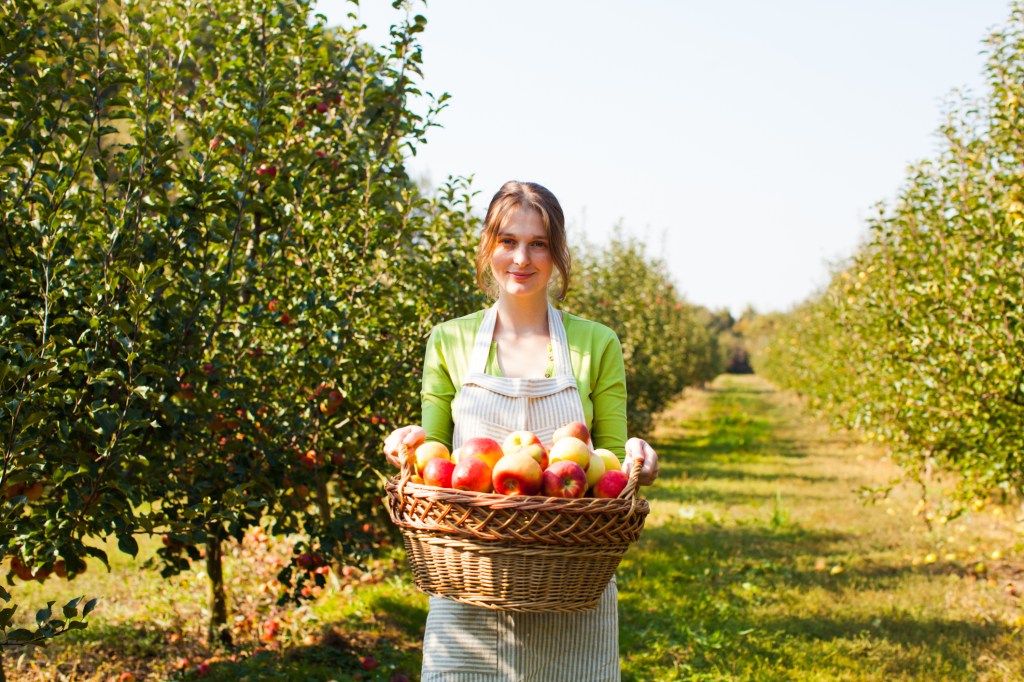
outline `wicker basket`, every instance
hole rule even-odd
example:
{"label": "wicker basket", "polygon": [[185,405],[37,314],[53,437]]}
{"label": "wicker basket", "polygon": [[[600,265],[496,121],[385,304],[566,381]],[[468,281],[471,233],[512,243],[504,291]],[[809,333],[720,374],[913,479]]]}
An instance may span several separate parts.
{"label": "wicker basket", "polygon": [[403,450],[400,456],[404,464],[400,474],[386,482],[387,502],[392,521],[400,528],[417,587],[425,593],[491,609],[522,612],[577,612],[595,608],[628,546],[639,538],[650,505],[638,495],[638,475],[643,462],[635,461],[626,487],[616,499],[585,498],[574,499],[477,493],[411,483],[411,457]]}

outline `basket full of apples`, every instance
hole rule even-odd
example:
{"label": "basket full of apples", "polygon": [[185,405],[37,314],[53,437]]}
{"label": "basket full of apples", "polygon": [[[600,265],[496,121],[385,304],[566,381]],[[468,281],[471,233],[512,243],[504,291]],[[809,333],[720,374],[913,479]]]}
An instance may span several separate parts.
{"label": "basket full of apples", "polygon": [[650,505],[638,495],[638,475],[643,462],[636,459],[627,475],[614,452],[590,449],[586,426],[574,421],[555,431],[549,447],[528,430],[509,433],[502,443],[487,437],[470,438],[451,454],[443,444],[427,441],[413,451],[403,448],[401,473],[386,482],[388,510],[393,521],[400,528],[417,586],[426,593],[492,609],[527,612],[574,612],[595,608],[629,545],[639,539]]}

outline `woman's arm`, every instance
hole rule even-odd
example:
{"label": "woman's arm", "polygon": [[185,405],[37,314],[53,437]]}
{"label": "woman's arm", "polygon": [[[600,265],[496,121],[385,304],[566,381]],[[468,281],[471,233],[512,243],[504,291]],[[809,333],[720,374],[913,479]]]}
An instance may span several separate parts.
{"label": "woman's arm", "polygon": [[451,377],[446,359],[442,333],[435,327],[428,340],[424,361],[421,396],[422,416],[422,425],[426,432],[427,440],[441,442],[451,449],[452,445],[454,427],[451,404],[456,394],[456,388]]}
{"label": "woman's arm", "polygon": [[591,426],[591,436],[595,448],[607,449],[614,453],[621,461],[625,455],[624,445],[627,438],[627,396],[624,364],[621,346],[616,336],[610,332],[603,348],[599,349],[593,356],[595,361],[591,368],[591,399],[593,406],[593,418]]}

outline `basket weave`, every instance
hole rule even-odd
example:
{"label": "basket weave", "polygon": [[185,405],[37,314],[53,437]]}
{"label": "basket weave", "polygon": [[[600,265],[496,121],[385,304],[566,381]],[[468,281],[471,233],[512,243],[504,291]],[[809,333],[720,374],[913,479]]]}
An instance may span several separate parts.
{"label": "basket weave", "polygon": [[630,544],[638,540],[650,505],[638,495],[638,476],[643,461],[634,461],[627,485],[617,499],[588,498],[573,499],[538,496],[510,496],[433,487],[411,483],[411,458],[403,446],[401,454],[402,472],[385,483],[388,509],[393,522],[400,528],[417,587],[425,593],[491,609],[521,612],[577,612],[596,608],[604,590]]}

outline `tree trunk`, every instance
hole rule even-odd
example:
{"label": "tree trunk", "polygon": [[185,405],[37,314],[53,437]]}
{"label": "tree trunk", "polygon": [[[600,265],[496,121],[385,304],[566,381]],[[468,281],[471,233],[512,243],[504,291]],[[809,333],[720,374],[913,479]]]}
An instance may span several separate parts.
{"label": "tree trunk", "polygon": [[3,648],[4,647],[0,646],[0,682],[5,682],[6,680],[3,664]]}
{"label": "tree trunk", "polygon": [[330,505],[330,499],[327,482],[327,478],[321,470],[317,475],[316,487],[318,511],[320,519],[325,528],[329,525],[331,520]]}
{"label": "tree trunk", "polygon": [[230,633],[227,628],[227,606],[223,580],[222,551],[222,531],[219,525],[213,524],[208,527],[206,543],[206,569],[209,581],[209,603],[210,617],[207,636],[208,644],[211,648],[218,643],[230,644]]}

